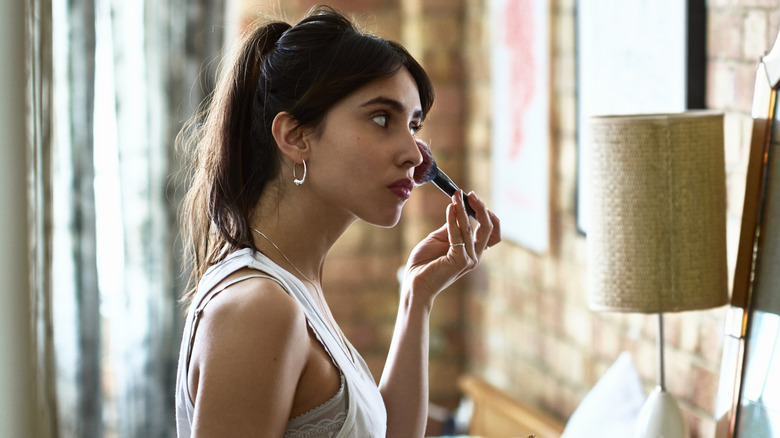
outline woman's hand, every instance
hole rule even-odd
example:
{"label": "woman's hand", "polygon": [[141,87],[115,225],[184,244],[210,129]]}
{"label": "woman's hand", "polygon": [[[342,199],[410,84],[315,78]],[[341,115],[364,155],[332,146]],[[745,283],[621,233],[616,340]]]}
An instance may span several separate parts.
{"label": "woman's hand", "polygon": [[388,413],[387,437],[423,436],[427,417],[428,399],[429,342],[430,338],[429,323],[434,298],[442,290],[478,265],[482,254],[489,245],[494,245],[501,240],[499,221],[472,192],[467,199],[476,213],[476,228],[472,231],[472,224],[466,213],[462,193],[459,189],[452,198],[452,203],[447,208],[446,224],[430,234],[413,249],[405,270],[398,315],[385,367],[379,385]]}
{"label": "woman's hand", "polygon": [[452,197],[452,202],[447,208],[447,220],[445,225],[430,234],[414,248],[406,266],[402,288],[403,293],[409,294],[432,301],[437,294],[465,274],[477,267],[484,251],[501,241],[500,221],[473,192],[468,195],[469,203],[476,212],[476,226],[474,230],[465,209],[462,192],[458,190]]}

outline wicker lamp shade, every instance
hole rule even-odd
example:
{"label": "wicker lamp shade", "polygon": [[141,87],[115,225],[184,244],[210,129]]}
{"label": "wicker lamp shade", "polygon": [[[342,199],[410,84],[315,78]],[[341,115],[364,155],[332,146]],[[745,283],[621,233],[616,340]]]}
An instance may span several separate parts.
{"label": "wicker lamp shade", "polygon": [[590,215],[587,233],[588,261],[588,303],[592,310],[652,313],[658,313],[702,309],[724,305],[727,299],[725,171],[723,139],[723,115],[712,111],[690,111],[677,114],[665,114],[593,117],[590,121]]}

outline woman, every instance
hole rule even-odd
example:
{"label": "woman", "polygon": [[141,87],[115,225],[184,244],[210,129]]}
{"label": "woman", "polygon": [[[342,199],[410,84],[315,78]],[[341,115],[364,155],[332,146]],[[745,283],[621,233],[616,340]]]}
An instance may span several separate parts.
{"label": "woman", "polygon": [[424,434],[427,412],[428,320],[435,295],[478,264],[482,251],[501,240],[496,218],[473,193],[467,198],[476,211],[476,228],[473,232],[459,191],[446,210],[446,223],[416,246],[407,264],[396,326],[387,362],[378,387],[358,352],[350,345],[333,318],[322,291],[321,276],[327,252],[352,222],[359,219],[381,227],[394,227],[412,190],[414,169],[422,162],[420,147],[428,147],[414,137],[433,102],[432,84],[419,64],[400,45],[358,32],[348,20],[328,7],[318,7],[294,27],[279,21],[257,28],[246,37],[229,72],[219,84],[196,136],[189,141],[196,146],[192,184],[184,204],[185,234],[197,287],[184,296],[190,303],[182,344],[177,385],[177,423],[179,436],[261,436],[416,437]]}

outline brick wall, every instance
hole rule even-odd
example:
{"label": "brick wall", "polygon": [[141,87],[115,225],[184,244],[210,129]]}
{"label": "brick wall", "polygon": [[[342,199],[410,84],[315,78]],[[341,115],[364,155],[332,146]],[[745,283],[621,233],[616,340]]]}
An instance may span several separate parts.
{"label": "brick wall", "polygon": [[[551,1],[551,151],[552,173],[551,250],[540,256],[508,241],[487,252],[481,269],[438,298],[432,320],[431,397],[434,402],[453,407],[459,399],[454,379],[463,371],[477,373],[503,389],[565,420],[623,350],[631,353],[648,391],[655,385],[657,360],[654,317],[636,314],[595,313],[588,310],[585,297],[586,259],[585,238],[577,232],[575,206],[577,154],[576,129],[575,0]],[[403,42],[430,72],[437,90],[437,102],[422,134],[431,140],[439,164],[454,178],[489,201],[490,137],[490,82],[488,0],[336,0],[329,4],[355,16],[371,32]],[[434,187],[423,187],[410,199],[400,225],[390,231],[361,224],[354,225],[334,250],[326,268],[326,294],[336,316],[348,336],[365,357],[376,377],[380,377],[394,322],[398,285],[395,275],[414,243],[443,222],[445,199]],[[707,106],[725,111],[730,265],[733,261],[741,210],[755,68],[759,56],[773,44],[780,26],[780,0],[711,0],[707,2],[709,27],[707,37]],[[724,309],[666,315],[666,343],[667,387],[678,399],[695,437],[714,436],[713,416],[723,337]],[[251,2],[248,11],[277,11],[294,21],[316,1],[303,0],[275,1]]]}
{"label": "brick wall", "polygon": [[[481,375],[517,397],[528,400],[564,421],[622,351],[630,351],[648,392],[656,385],[656,323],[653,315],[596,313],[587,310],[585,285],[587,267],[585,238],[577,232],[575,207],[576,179],[576,125],[575,0],[552,1],[551,133],[553,166],[552,247],[548,255],[539,256],[511,243],[495,248],[486,260],[481,287],[467,290],[467,370]],[[743,197],[747,147],[751,125],[750,113],[756,65],[759,56],[773,44],[780,25],[780,1],[721,0],[708,2],[707,107],[724,110],[728,183],[729,261],[733,264]],[[714,437],[714,410],[722,348],[725,308],[665,315],[666,375],[668,390],[677,396],[694,437]],[[489,73],[481,71],[488,48],[482,39],[467,37],[467,68],[477,65],[467,80],[467,156],[474,158],[468,161],[467,175],[475,180],[489,165],[490,122],[488,117]],[[466,31],[479,36],[478,25],[488,26],[485,10],[487,0],[467,0]]]}

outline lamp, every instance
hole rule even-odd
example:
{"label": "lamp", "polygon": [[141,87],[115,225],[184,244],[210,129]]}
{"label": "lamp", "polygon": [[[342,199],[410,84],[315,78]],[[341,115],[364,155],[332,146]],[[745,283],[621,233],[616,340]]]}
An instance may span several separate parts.
{"label": "lamp", "polygon": [[727,304],[725,171],[723,143],[723,115],[712,111],[699,110],[673,114],[661,114],[594,117],[590,119],[591,141],[589,145],[591,189],[589,226],[587,238],[588,256],[588,304],[592,310],[658,314],[658,386],[649,396],[641,410],[637,427],[637,437],[688,437],[688,427],[673,396],[666,391],[664,375],[663,313],[703,309]]}

